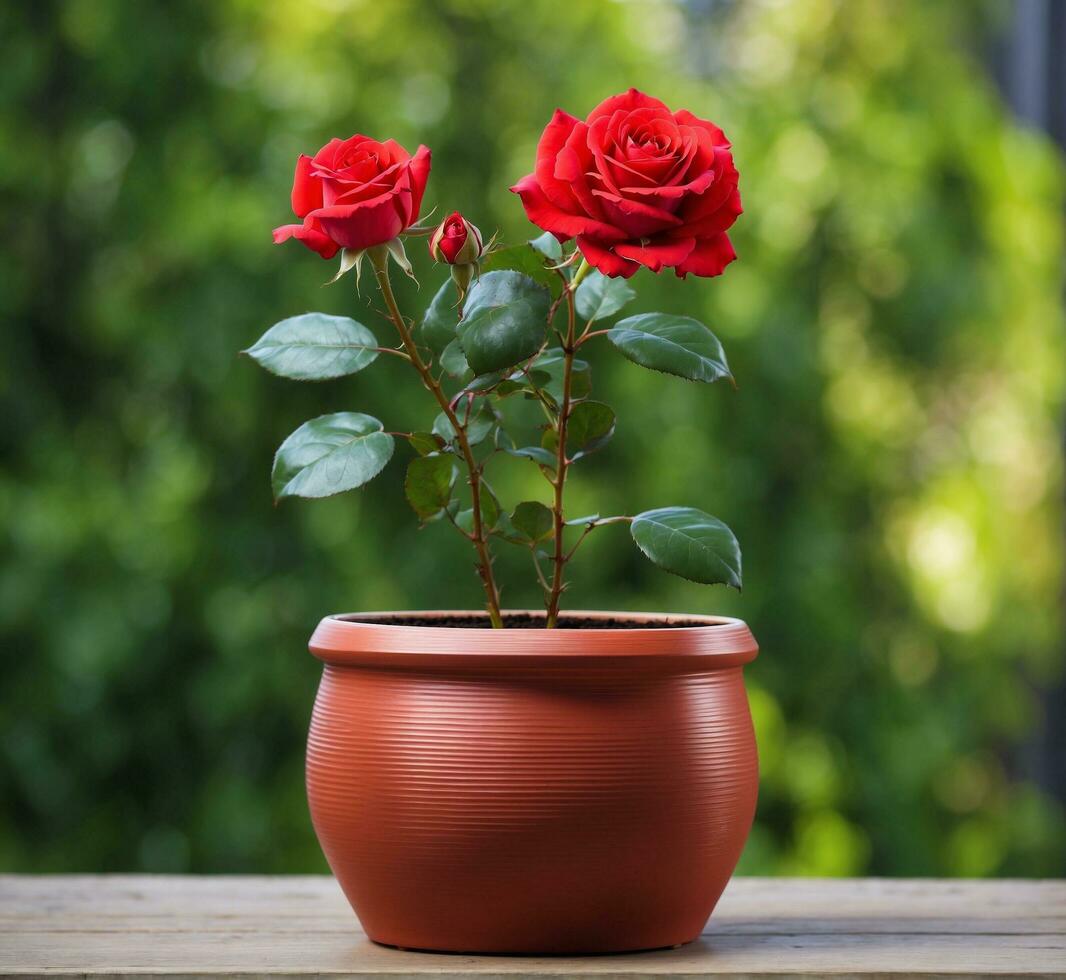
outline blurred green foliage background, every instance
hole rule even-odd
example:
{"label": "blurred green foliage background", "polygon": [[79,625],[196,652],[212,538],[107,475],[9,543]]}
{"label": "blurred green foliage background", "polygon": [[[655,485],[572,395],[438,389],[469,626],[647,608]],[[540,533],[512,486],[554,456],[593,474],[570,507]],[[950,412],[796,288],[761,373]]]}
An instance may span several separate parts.
{"label": "blurred green foliage background", "polygon": [[[657,571],[638,555],[622,527],[596,533],[575,565],[570,607],[718,612],[747,618],[763,647],[748,675],[764,770],[758,820],[741,868],[748,873],[1042,875],[1066,868],[1066,823],[1027,765],[1041,732],[1041,695],[1062,673],[1063,162],[1044,139],[1012,123],[979,57],[996,20],[975,4],[893,0],[804,0],[720,5],[579,0],[564,7],[548,0],[214,0],[37,0],[0,9],[1,316],[3,321],[0,619],[0,868],[14,870],[324,871],[305,809],[301,753],[319,670],[304,644],[320,615],[346,609],[476,607],[482,599],[463,544],[441,524],[419,532],[401,493],[405,451],[368,489],[326,501],[271,506],[268,473],[275,445],[306,418],[344,408],[370,412],[394,429],[427,424],[434,413],[399,361],[386,357],[355,378],[314,386],[276,380],[236,354],[276,320],[310,309],[356,315],[387,334],[348,281],[322,289],[333,268],[296,244],[273,247],[269,229],[290,219],[288,193],[296,154],[358,131],[435,151],[426,205],[456,209],[513,243],[535,234],[507,186],[530,169],[537,137],[556,105],[583,117],[601,98],[632,85],[719,122],[733,141],[746,209],[733,235],[741,259],[716,281],[637,276],[638,308],[700,316],[722,337],[740,385],[703,387],[639,370],[606,347],[591,353],[597,390],[620,412],[615,442],[574,471],[572,512],[626,513],[670,503],[703,507],[732,525],[744,546],[746,592],[701,588]],[[507,605],[538,604],[522,553],[499,555]],[[543,488],[533,468],[516,460],[498,480],[511,501]],[[423,290],[402,284],[404,309],[417,313],[442,276],[422,263]]]}

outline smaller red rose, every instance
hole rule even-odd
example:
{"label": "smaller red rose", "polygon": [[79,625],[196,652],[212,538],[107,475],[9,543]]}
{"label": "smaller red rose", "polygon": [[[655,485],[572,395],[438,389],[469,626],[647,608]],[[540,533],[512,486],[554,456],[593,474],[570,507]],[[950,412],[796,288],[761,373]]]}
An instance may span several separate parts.
{"label": "smaller red rose", "polygon": [[358,134],[346,140],[333,139],[312,157],[301,155],[297,162],[292,195],[292,209],[304,223],[281,226],[273,230],[274,243],[282,243],[292,236],[328,260],[341,248],[360,250],[390,241],[417,221],[431,164],[430,149],[421,145],[413,157],[393,139],[382,143]]}

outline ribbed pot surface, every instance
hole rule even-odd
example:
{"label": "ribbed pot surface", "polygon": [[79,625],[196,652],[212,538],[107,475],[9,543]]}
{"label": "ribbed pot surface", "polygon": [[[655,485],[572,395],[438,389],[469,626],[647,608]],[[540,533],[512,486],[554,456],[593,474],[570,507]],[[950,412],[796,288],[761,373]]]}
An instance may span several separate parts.
{"label": "ribbed pot surface", "polygon": [[502,631],[391,624],[418,613],[325,618],[311,640],[311,651],[325,662],[308,741],[307,784],[312,820],[329,864],[371,939],[405,948],[472,952],[545,953],[606,952],[673,946],[698,937],[736,865],[753,818],[757,788],[756,748],[741,670],[758,648],[741,621],[685,616],[683,628],[656,628],[668,618],[619,616],[640,628]]}

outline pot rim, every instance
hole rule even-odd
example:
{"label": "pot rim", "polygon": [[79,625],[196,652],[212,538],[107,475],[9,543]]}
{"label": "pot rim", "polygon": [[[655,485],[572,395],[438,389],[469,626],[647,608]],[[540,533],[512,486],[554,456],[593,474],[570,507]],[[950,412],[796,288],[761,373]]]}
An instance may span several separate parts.
{"label": "pot rim", "polygon": [[[744,620],[721,616],[570,610],[564,616],[592,620],[623,620],[635,625],[620,629],[492,629],[484,611],[438,610],[334,614],[322,618],[309,642],[309,650],[317,659],[334,666],[438,667],[533,667],[616,662],[663,667],[692,666],[695,658],[701,670],[741,666],[756,657],[759,646]],[[400,625],[389,621],[399,618],[431,621],[459,616],[485,619],[486,627]],[[545,616],[543,610],[504,610],[504,615]]]}

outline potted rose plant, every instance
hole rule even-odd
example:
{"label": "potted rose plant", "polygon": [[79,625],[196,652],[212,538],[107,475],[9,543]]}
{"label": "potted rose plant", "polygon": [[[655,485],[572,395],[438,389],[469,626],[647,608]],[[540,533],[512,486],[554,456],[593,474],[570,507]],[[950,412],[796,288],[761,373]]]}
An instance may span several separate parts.
{"label": "potted rose plant", "polygon": [[[731,147],[716,125],[633,90],[605,100],[583,121],[558,110],[540,138],[534,171],[512,187],[542,236],[509,248],[499,247],[458,211],[436,226],[419,220],[431,155],[356,134],[297,161],[291,206],[301,222],[275,229],[275,242],[295,238],[359,282],[370,271],[388,318],[388,340],[352,318],[309,313],[281,320],[245,353],[283,378],[321,380],[355,374],[383,355],[403,359],[426,391],[426,429],[398,434],[363,412],[340,412],[308,421],[283,441],[272,466],[275,498],[327,496],[360,487],[387,466],[399,442],[408,444],[404,493],[419,520],[465,537],[474,552],[485,611],[328,615],[309,643],[325,667],[308,737],[307,784],[313,824],[335,875],[372,940],[408,948],[484,952],[601,952],[672,946],[697,937],[738,861],[753,816],[757,779],[755,746],[741,671],[758,649],[745,624],[729,618],[562,611],[568,567],[589,534],[622,525],[652,563],[691,580],[741,587],[741,556],[735,536],[721,520],[691,506],[668,506],[632,515],[572,515],[565,504],[568,479],[584,457],[605,447],[615,430],[615,412],[593,396],[588,355],[596,345],[612,347],[637,365],[696,382],[732,379],[721,345],[708,328],[690,317],[648,312],[619,316],[637,295],[627,282],[639,268],[715,277],[736,257],[726,232],[741,211]],[[452,272],[422,313],[400,310],[390,283],[393,266],[414,275],[406,247],[415,236],[427,236],[430,256]],[[545,601],[541,612],[504,610],[492,555],[503,546],[527,549]],[[535,466],[545,481],[542,499],[501,502],[490,481],[495,466]],[[512,408],[535,405],[540,423],[523,428]]]}

